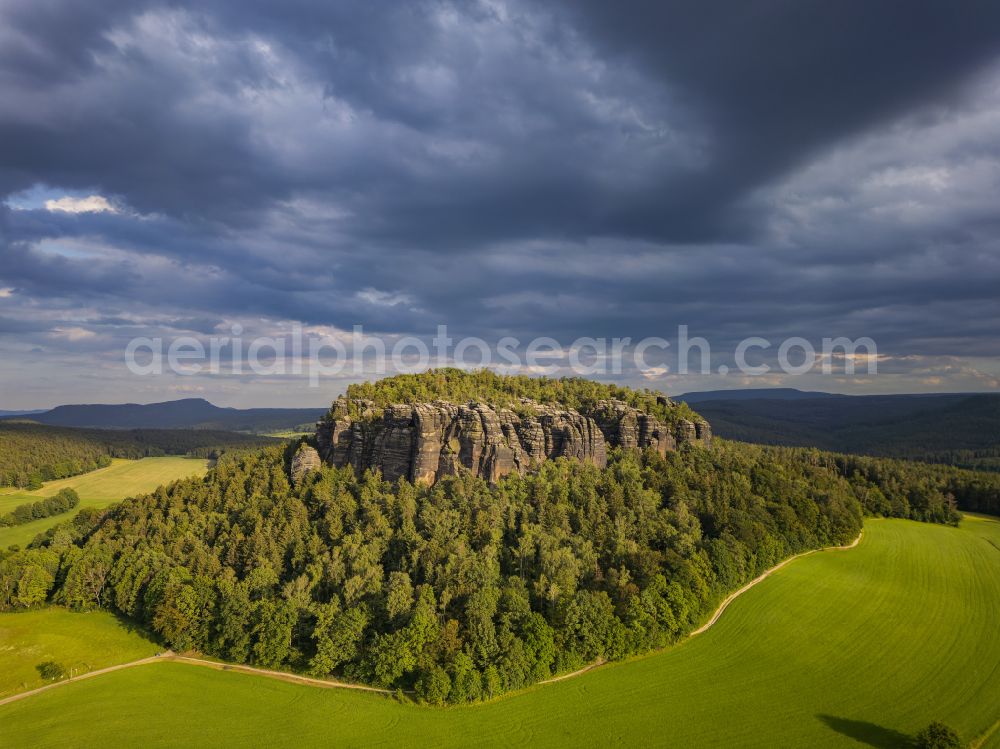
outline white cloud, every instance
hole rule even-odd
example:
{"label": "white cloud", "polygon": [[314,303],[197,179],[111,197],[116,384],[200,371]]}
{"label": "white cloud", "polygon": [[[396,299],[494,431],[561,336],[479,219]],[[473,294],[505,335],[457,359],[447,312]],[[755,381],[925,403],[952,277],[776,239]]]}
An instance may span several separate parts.
{"label": "white cloud", "polygon": [[13,295],[14,289],[12,288],[0,288],[0,298],[8,298]]}
{"label": "white cloud", "polygon": [[883,188],[887,189],[911,187],[916,188],[924,188],[937,192],[945,191],[953,183],[951,170],[942,167],[934,168],[923,166],[912,166],[910,167],[892,167],[885,169],[870,176],[865,180],[865,185],[876,189]]}
{"label": "white cloud", "polygon": [[413,297],[405,293],[397,292],[389,292],[369,287],[356,293],[357,298],[370,304],[378,306],[393,306],[403,304],[412,304],[414,301]]}
{"label": "white cloud", "polygon": [[79,327],[61,327],[54,329],[53,333],[62,338],[72,341],[76,341],[94,338],[96,334],[92,331]]}
{"label": "white cloud", "polygon": [[116,212],[115,208],[105,197],[98,195],[92,195],[82,198],[76,198],[69,196],[65,196],[56,200],[46,200],[44,204],[45,209],[51,212],[84,213]]}

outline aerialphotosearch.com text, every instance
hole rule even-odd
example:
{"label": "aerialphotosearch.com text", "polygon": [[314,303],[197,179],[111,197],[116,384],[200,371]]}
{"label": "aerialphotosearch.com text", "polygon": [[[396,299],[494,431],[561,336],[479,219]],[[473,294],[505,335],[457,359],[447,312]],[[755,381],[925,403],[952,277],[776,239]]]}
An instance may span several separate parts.
{"label": "aerialphotosearch.com text", "polygon": [[798,336],[776,341],[757,336],[747,337],[729,347],[728,355],[720,358],[705,337],[690,335],[688,325],[680,325],[673,340],[655,336],[634,340],[629,337],[580,337],[567,343],[545,336],[524,340],[505,335],[492,343],[475,336],[452,338],[446,325],[438,325],[436,335],[428,339],[415,336],[374,336],[365,334],[361,324],[342,334],[317,334],[295,324],[287,334],[244,338],[241,324],[232,325],[228,335],[133,338],[125,348],[125,364],[137,376],[159,375],[168,372],[181,375],[214,374],[277,376],[286,375],[307,376],[311,386],[318,387],[324,378],[347,375],[362,376],[421,372],[433,367],[491,368],[506,374],[572,374],[582,376],[618,375],[632,368],[651,380],[668,374],[739,374],[757,377],[777,370],[793,376],[819,371],[825,374],[877,374],[877,346],[872,338],[823,337],[817,344]]}

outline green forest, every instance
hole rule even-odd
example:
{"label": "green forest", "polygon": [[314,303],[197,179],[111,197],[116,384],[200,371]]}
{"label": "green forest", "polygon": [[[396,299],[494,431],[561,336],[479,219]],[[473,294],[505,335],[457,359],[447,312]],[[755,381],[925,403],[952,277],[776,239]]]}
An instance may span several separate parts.
{"label": "green forest", "polygon": [[268,438],[215,430],[173,430],[169,429],[105,430],[53,427],[30,423],[0,421],[0,486],[12,486],[31,490],[40,488],[43,482],[77,475],[110,465],[112,457],[133,459],[171,455],[189,455],[197,457],[213,458],[226,448],[259,446],[276,441]]}
{"label": "green forest", "polygon": [[[328,676],[411,693],[431,705],[486,700],[597,661],[620,659],[672,644],[696,628],[727,595],[794,553],[853,541],[866,514],[956,525],[960,509],[1000,513],[1000,476],[944,466],[719,440],[712,448],[689,444],[671,453],[611,450],[606,468],[563,459],[543,463],[534,474],[506,476],[494,485],[470,474],[447,477],[431,487],[384,481],[379,474],[322,466],[290,481],[290,463],[301,442],[224,453],[206,477],[183,480],[103,510],[88,509],[43,534],[25,550],[10,549],[0,560],[0,611],[56,603],[75,609],[107,608],[146,625],[176,651],[197,651],[234,662]],[[657,394],[577,379],[506,377],[487,372],[439,371],[350,386],[347,398],[371,401],[369,408],[438,398],[518,407],[522,398],[592,411],[601,399],[617,398],[663,418],[699,417]],[[131,433],[120,434],[120,449],[200,449],[210,433],[178,433],[176,443],[129,441]],[[20,459],[55,456],[60,442],[30,439],[45,434],[24,428]],[[16,508],[23,516],[45,508]]]}
{"label": "green forest", "polygon": [[56,603],[76,609],[105,607],[145,624],[176,650],[195,650],[228,660],[345,679],[412,692],[422,701],[438,705],[488,699],[600,659],[619,659],[675,642],[700,624],[725,596],[786,557],[804,550],[848,543],[859,534],[865,513],[955,524],[963,500],[997,507],[997,485],[973,473],[883,459],[853,458],[808,450],[764,447],[721,441],[711,449],[690,446],[661,458],[658,454],[614,451],[606,469],[562,459],[545,463],[536,474],[508,476],[494,486],[468,475],[447,478],[430,487],[386,483],[377,475],[323,466],[293,487],[287,476],[294,445],[223,455],[206,478],[186,480],[102,511],[84,511],[23,551],[9,552],[0,562],[0,610]]}
{"label": "green forest", "polygon": [[370,401],[376,408],[401,403],[416,403],[440,399],[456,403],[478,401],[520,412],[525,411],[522,398],[545,404],[557,404],[586,413],[592,412],[598,401],[608,399],[621,400],[646,413],[652,414],[669,423],[681,418],[695,420],[699,418],[685,403],[670,401],[660,393],[649,390],[639,390],[577,377],[550,378],[519,375],[502,375],[486,369],[470,371],[453,368],[440,368],[419,374],[401,375],[348,386],[346,393],[348,399]]}

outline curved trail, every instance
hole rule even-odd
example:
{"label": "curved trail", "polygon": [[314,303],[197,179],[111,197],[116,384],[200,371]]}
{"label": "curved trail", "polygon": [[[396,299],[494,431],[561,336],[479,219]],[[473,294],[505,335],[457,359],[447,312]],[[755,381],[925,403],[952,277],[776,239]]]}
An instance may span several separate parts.
{"label": "curved trail", "polygon": [[[703,625],[690,633],[676,644],[680,644],[689,639],[706,631],[715,624],[729,605],[737,598],[786,565],[797,559],[820,552],[846,550],[856,547],[861,541],[863,534],[863,529],[854,540],[849,544],[842,546],[825,547],[811,550],[794,555],[784,560],[726,597],[720,604],[707,622]],[[579,676],[600,666],[607,662],[602,659],[573,672],[538,682],[538,685],[550,684]]]}
{"label": "curved trail", "polygon": [[583,674],[604,664],[606,661],[601,659],[570,673],[537,682],[538,685],[548,684],[557,682],[576,677]]}
{"label": "curved trail", "polygon": [[[227,671],[234,671],[322,688],[351,689],[390,695],[393,691],[374,687],[309,677],[287,672],[263,669],[245,665],[213,661],[180,655],[168,650],[161,654],[93,671],[0,699],[0,706],[36,695],[43,692],[78,681],[129,668],[161,662],[175,662]],[[776,565],[725,598],[707,622],[683,639],[689,639],[706,631],[714,625],[732,602],[775,572],[795,560],[818,552],[845,550],[856,547],[862,539],[863,530],[854,541],[847,545],[810,550],[790,557]],[[603,665],[604,661],[600,660],[571,673],[541,681],[538,685],[551,684],[579,676]]]}
{"label": "curved trail", "polygon": [[693,637],[706,631],[715,624],[727,607],[738,597],[768,577],[794,560],[820,552],[846,550],[856,547],[862,539],[863,530],[851,543],[843,546],[826,547],[819,549],[815,549],[797,554],[786,559],[763,573],[759,576],[725,598],[708,621],[703,625],[689,634],[686,639]]}

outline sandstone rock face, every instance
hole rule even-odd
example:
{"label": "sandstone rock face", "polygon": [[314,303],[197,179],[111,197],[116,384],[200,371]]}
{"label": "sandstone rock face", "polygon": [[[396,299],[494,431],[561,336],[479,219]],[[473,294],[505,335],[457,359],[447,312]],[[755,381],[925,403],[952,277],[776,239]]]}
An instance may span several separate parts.
{"label": "sandstone rock face", "polygon": [[598,402],[594,412],[601,429],[610,444],[628,449],[640,449],[652,448],[661,454],[675,449],[678,443],[689,441],[686,432],[682,435],[673,431],[664,423],[654,416],[642,412],[620,401],[604,400]]}
{"label": "sandstone rock face", "polygon": [[652,448],[663,454],[685,442],[709,444],[711,435],[708,423],[682,421],[677,429],[620,401],[601,401],[587,415],[571,409],[523,401],[525,415],[475,402],[461,405],[443,401],[392,405],[380,410],[367,401],[348,401],[343,397],[337,400],[329,416],[319,423],[316,436],[320,459],[339,467],[350,465],[358,472],[377,468],[388,481],[404,478],[414,483],[430,485],[442,477],[466,470],[493,483],[511,472],[522,474],[544,461],[563,456],[605,467],[608,446],[630,449]]}
{"label": "sandstone rock face", "polygon": [[320,467],[321,463],[320,457],[317,450],[307,445],[301,445],[291,460],[291,477],[294,485],[298,485],[309,472],[315,470]]}

